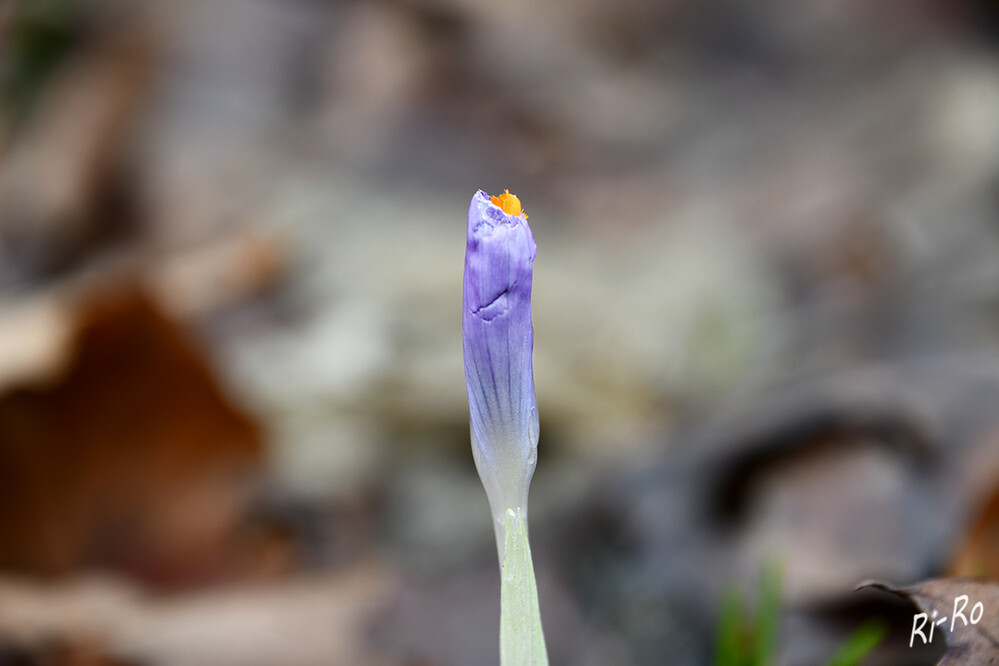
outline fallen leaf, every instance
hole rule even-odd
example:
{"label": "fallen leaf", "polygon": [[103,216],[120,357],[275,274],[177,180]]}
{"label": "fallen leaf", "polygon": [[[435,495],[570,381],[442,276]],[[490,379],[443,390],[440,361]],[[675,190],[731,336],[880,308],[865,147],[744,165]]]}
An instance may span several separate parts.
{"label": "fallen leaf", "polygon": [[[999,478],[995,478],[995,465],[990,459],[978,462],[978,469],[990,470],[986,488],[980,495],[985,500],[977,500],[976,504],[980,504],[970,528],[957,545],[954,551],[954,555],[947,570],[947,575],[955,577],[980,577],[994,580],[999,578]],[[999,428],[993,428],[986,436],[985,443],[989,451],[997,450],[999,442]]]}
{"label": "fallen leaf", "polygon": [[[949,647],[937,666],[975,666],[999,663],[999,583],[956,578],[929,580],[911,587],[898,588],[886,583],[873,581],[861,585],[858,589],[869,587],[886,591],[909,599],[922,611],[929,615],[927,623],[920,626],[926,636],[930,636],[930,626],[935,624],[933,636],[942,632]],[[918,626],[914,618],[914,629]]]}
{"label": "fallen leaf", "polygon": [[38,100],[38,104],[10,149],[4,152],[0,172],[0,227],[5,237],[3,278],[19,280],[55,275],[79,264],[88,254],[113,239],[122,237],[135,222],[131,215],[134,204],[134,167],[130,164],[131,135],[150,84],[156,61],[156,43],[143,23],[112,25],[88,39],[70,55]]}
{"label": "fallen leaf", "polygon": [[[390,663],[376,658],[383,648],[368,637],[368,627],[399,585],[397,569],[373,556],[334,571],[265,583],[245,583],[206,590],[182,590],[170,595],[150,594],[150,589],[130,579],[113,576],[80,576],[56,582],[43,582],[19,576],[0,576],[0,665],[23,663],[4,660],[4,645],[20,646],[30,659],[38,655],[46,658],[25,662],[48,666],[126,666],[179,663],[188,666],[313,666],[340,664],[363,666]],[[91,662],[82,661],[87,654],[96,654]],[[99,659],[113,654],[114,662]]]}
{"label": "fallen leaf", "polygon": [[230,401],[207,359],[186,330],[140,289],[125,283],[118,288],[108,287],[82,299],[65,368],[44,383],[8,387],[0,396],[0,570],[51,576],[93,567],[130,573],[144,580],[169,586],[224,577],[235,568],[233,552],[249,479],[261,468],[264,438],[254,419]]}

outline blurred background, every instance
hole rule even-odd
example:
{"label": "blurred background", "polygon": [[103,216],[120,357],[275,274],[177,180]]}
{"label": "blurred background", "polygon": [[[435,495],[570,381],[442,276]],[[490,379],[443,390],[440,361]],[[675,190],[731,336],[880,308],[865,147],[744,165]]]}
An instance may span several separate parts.
{"label": "blurred background", "polygon": [[467,205],[476,189],[519,194],[535,232],[535,370],[541,422],[540,458],[531,493],[532,540],[552,664],[710,664],[722,597],[737,591],[751,602],[768,565],[782,571],[777,664],[822,664],[861,622],[878,617],[890,631],[869,664],[931,664],[943,648],[908,649],[914,606],[854,587],[870,577],[903,584],[947,574],[999,576],[999,10],[989,0],[764,0],[577,0],[0,0],[0,663],[5,666],[486,665],[498,662],[499,578],[487,504],[470,456],[460,340],[460,291]]}

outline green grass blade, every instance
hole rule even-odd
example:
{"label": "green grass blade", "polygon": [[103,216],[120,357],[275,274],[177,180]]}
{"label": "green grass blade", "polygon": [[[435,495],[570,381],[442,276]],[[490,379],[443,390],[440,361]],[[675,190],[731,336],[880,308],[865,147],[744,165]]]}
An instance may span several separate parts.
{"label": "green grass blade", "polygon": [[857,629],[827,663],[827,666],[857,666],[883,641],[887,634],[887,628],[883,621],[875,620],[864,623]]}
{"label": "green grass blade", "polygon": [[780,616],[781,586],[781,575],[779,567],[775,565],[767,565],[761,574],[760,589],[760,596],[756,613],[755,626],[753,641],[752,666],[772,666],[775,662],[775,656],[777,640],[777,633]]}
{"label": "green grass blade", "polygon": [[741,644],[742,622],[742,604],[738,589],[733,587],[725,594],[720,611],[714,666],[742,666]]}

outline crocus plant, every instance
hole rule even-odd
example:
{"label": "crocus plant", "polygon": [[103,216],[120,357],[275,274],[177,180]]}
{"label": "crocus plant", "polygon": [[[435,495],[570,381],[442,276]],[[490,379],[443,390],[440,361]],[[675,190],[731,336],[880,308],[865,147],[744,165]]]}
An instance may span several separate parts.
{"label": "crocus plant", "polygon": [[531,314],[531,291],[536,244],[518,198],[508,192],[492,197],[479,190],[472,198],[468,217],[463,296],[463,348],[473,457],[488,498],[494,523],[501,573],[500,666],[528,666],[547,665],[547,655],[541,625],[536,586],[527,531],[528,488],[536,466],[539,426],[533,375],[532,355],[534,335]]}

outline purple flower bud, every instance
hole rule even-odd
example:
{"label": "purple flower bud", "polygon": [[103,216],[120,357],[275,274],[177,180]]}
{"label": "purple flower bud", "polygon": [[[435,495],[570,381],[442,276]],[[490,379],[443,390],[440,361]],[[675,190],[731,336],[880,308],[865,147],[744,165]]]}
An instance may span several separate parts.
{"label": "purple flower bud", "polygon": [[463,297],[463,344],[466,384],[469,402],[473,455],[495,516],[503,516],[507,508],[526,508],[528,485],[535,469],[538,435],[538,420],[532,367],[533,331],[531,315],[532,263],[536,254],[536,246],[525,215],[521,213],[519,200],[508,193],[492,198],[479,190],[472,198],[468,218]]}

